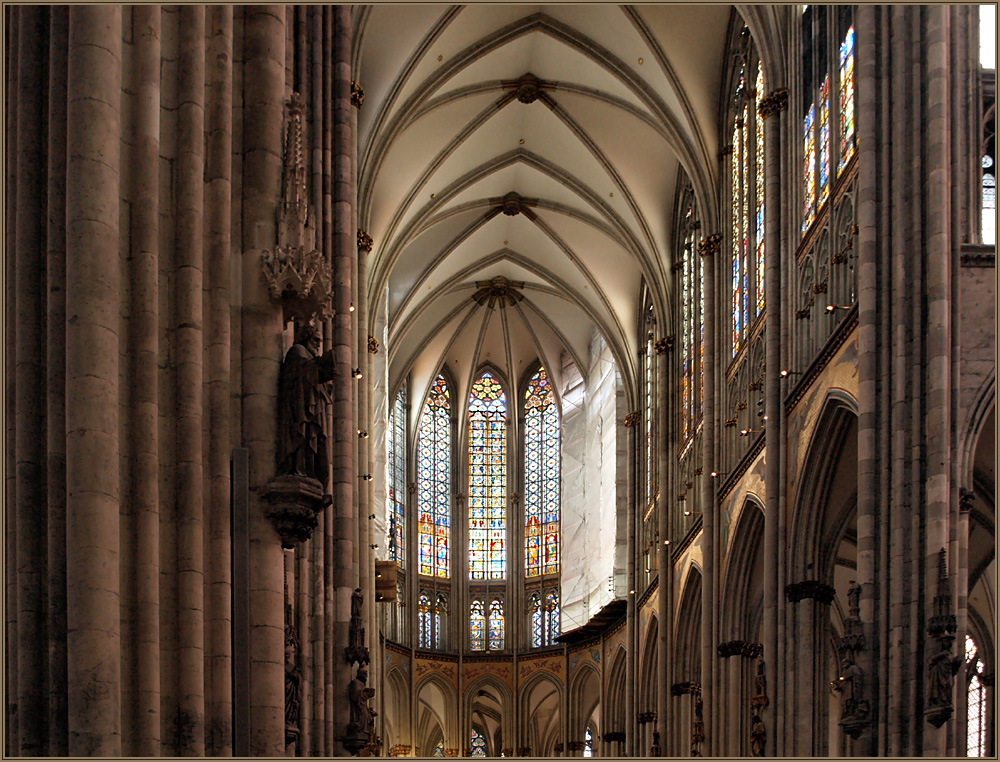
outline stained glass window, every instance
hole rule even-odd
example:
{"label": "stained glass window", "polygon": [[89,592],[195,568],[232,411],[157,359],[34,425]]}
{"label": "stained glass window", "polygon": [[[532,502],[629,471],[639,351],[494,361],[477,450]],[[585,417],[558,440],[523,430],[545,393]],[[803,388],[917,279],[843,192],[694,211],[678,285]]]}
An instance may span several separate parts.
{"label": "stained glass window", "polygon": [[583,754],[584,757],[593,757],[593,734],[589,725],[586,729],[585,734]]}
{"label": "stained glass window", "polygon": [[481,651],[486,649],[486,619],[483,601],[475,600],[471,603],[470,610],[470,648],[474,651]]}
{"label": "stained glass window", "polygon": [[701,410],[701,391],[702,383],[701,356],[703,300],[702,259],[697,252],[697,233],[700,226],[696,213],[692,188],[688,185],[682,194],[681,241],[682,260],[679,265],[681,273],[681,324],[683,328],[681,335],[681,419],[680,423],[683,439],[687,440],[694,432],[694,427]]}
{"label": "stained glass window", "polygon": [[764,262],[764,244],[765,240],[764,221],[764,183],[765,175],[764,152],[764,121],[760,115],[759,108],[761,100],[764,96],[764,87],[762,66],[758,63],[755,85],[756,97],[756,102],[754,110],[756,126],[755,155],[754,154],[756,199],[755,212],[755,234],[756,250],[755,265],[756,313],[759,314],[764,308],[765,303]]}
{"label": "stained glass window", "polygon": [[446,380],[439,374],[432,387],[425,405],[418,432],[418,448],[417,471],[418,487],[419,573],[448,579],[449,573],[451,446],[450,404]]}
{"label": "stained glass window", "polygon": [[[744,29],[737,63],[739,72],[733,98],[733,117],[731,175],[731,208],[730,229],[731,241],[732,351],[734,356],[748,339],[748,333],[755,318],[764,309],[764,155],[763,118],[759,115],[758,106],[764,94],[763,72],[759,63],[750,69],[752,50],[748,29]],[[755,71],[752,90],[746,78],[751,71]]]}
{"label": "stained glass window", "polygon": [[486,757],[486,741],[484,735],[478,730],[474,728],[471,731],[471,757]]}
{"label": "stained glass window", "polygon": [[[653,430],[652,425],[654,410],[653,370],[654,362],[654,352],[653,335],[651,332],[647,338],[645,357],[645,400],[643,420],[645,431],[645,437],[644,448],[645,452],[646,492],[646,507],[652,503],[654,491],[654,472],[655,466],[653,458]],[[652,306],[650,305],[648,314],[652,315]]]}
{"label": "stained glass window", "polygon": [[389,444],[388,451],[389,491],[388,489],[389,515],[388,544],[390,559],[395,560],[400,568],[404,568],[405,488],[405,450],[406,446],[405,429],[405,389],[400,389],[395,398],[390,417],[388,431]]}
{"label": "stained glass window", "polygon": [[489,372],[485,372],[473,386],[469,401],[469,550],[470,578],[474,580],[505,578],[505,564],[507,477],[506,460],[506,399],[501,385]]}
{"label": "stained glass window", "polygon": [[434,749],[433,756],[438,757],[444,757],[444,750],[443,739],[439,739]]}
{"label": "stained glass window", "polygon": [[828,74],[824,78],[820,87],[819,110],[819,122],[818,126],[819,134],[819,191],[818,206],[824,204],[829,196],[831,174],[830,167],[830,78]]}
{"label": "stained glass window", "polygon": [[853,23],[848,29],[840,45],[839,54],[839,87],[840,131],[841,143],[838,169],[843,168],[855,153],[854,94],[854,44],[855,34]]}
{"label": "stained glass window", "polygon": [[544,368],[540,368],[529,381],[525,394],[525,497],[524,501],[525,521],[525,574],[529,577],[559,572],[560,518],[560,421],[549,379]]}
{"label": "stained glass window", "polygon": [[560,625],[559,594],[553,590],[546,597],[547,631],[547,645],[555,645],[556,639],[560,634]]}
{"label": "stained glass window", "polygon": [[490,604],[488,626],[488,640],[489,650],[502,650],[504,647],[504,615],[502,602],[498,599],[494,599]]}
{"label": "stained glass window", "polygon": [[432,639],[431,608],[429,599],[427,595],[421,595],[418,601],[419,648],[433,648]]}
{"label": "stained glass window", "polygon": [[529,602],[528,609],[531,619],[532,647],[541,647],[543,644],[544,621],[544,614],[541,604],[539,593],[532,593],[529,598]]}
{"label": "stained glass window", "polygon": [[967,757],[982,757],[987,753],[986,734],[990,716],[987,710],[986,689],[983,679],[984,675],[984,666],[978,652],[978,647],[971,636],[966,635],[965,650],[966,674],[968,682],[967,691]]}
{"label": "stained glass window", "polygon": [[442,616],[448,613],[447,601],[444,595],[438,594],[436,598],[433,615],[434,633],[434,642],[437,647],[441,648],[445,646],[444,639],[444,631],[442,627]]}

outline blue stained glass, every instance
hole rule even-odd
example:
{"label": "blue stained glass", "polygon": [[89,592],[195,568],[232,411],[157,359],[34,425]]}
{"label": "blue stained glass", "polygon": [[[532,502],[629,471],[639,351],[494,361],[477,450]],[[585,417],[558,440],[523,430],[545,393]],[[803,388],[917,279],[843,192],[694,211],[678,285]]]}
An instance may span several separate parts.
{"label": "blue stained glass", "polygon": [[505,575],[506,495],[506,402],[502,387],[490,372],[485,372],[473,386],[469,406],[469,435],[470,447],[469,470],[469,547],[470,579],[503,579]]}
{"label": "blue stained glass", "polygon": [[486,743],[485,738],[479,730],[473,728],[471,732],[471,739],[470,744],[472,757],[486,757]]}
{"label": "blue stained glass", "polygon": [[449,391],[444,377],[439,375],[431,389],[424,407],[418,431],[418,494],[419,534],[418,545],[420,553],[419,573],[444,578],[449,576],[448,566],[449,558],[451,438]]}
{"label": "blue stained glass", "polygon": [[529,381],[525,396],[525,572],[528,577],[559,572],[559,417],[545,369],[541,367]]}
{"label": "blue stained glass", "polygon": [[477,600],[472,602],[470,609],[470,648],[474,651],[485,650],[486,644],[486,619],[484,611],[484,605],[482,601]]}

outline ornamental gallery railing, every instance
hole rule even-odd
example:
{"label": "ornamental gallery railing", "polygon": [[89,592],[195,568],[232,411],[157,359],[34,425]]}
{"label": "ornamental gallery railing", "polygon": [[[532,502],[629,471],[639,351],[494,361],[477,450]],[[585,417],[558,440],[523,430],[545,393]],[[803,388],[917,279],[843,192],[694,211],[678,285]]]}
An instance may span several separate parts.
{"label": "ornamental gallery railing", "polygon": [[854,305],[857,297],[857,276],[856,171],[852,168],[835,190],[832,201],[809,232],[797,254],[791,281],[794,297],[792,306],[789,369],[801,373],[812,363],[826,342]]}

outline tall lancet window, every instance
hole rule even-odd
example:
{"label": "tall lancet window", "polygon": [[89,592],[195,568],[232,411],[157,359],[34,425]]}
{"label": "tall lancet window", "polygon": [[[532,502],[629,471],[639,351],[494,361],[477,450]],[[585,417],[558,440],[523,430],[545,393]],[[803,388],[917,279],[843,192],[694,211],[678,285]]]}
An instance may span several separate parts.
{"label": "tall lancet window", "polygon": [[504,646],[504,634],[505,626],[503,605],[502,601],[498,599],[493,599],[490,605],[488,624],[488,646],[489,650],[503,650]]}
{"label": "tall lancet window", "polygon": [[702,258],[698,255],[697,247],[700,234],[700,223],[696,211],[693,191],[689,185],[682,191],[680,207],[680,241],[681,259],[674,267],[680,270],[681,302],[681,431],[684,442],[693,434],[696,423],[701,414],[704,294]]}
{"label": "tall lancet window", "polygon": [[965,647],[967,690],[967,757],[985,757],[989,752],[987,744],[987,730],[990,720],[986,699],[985,668],[976,643],[967,633]]}
{"label": "tall lancet window", "polygon": [[481,600],[473,600],[470,606],[470,649],[474,651],[486,650],[486,619],[484,605]]}
{"label": "tall lancet window", "polygon": [[525,487],[525,573],[527,577],[559,573],[560,558],[560,421],[550,381],[544,368],[540,368],[529,380],[525,395]]}
{"label": "tall lancet window", "polygon": [[388,468],[389,476],[388,505],[389,525],[387,538],[390,558],[396,562],[400,568],[404,568],[405,530],[405,461],[406,437],[405,388],[401,388],[395,398],[391,411],[388,430]]}
{"label": "tall lancet window", "polygon": [[503,388],[488,370],[474,383],[469,401],[469,550],[470,578],[474,580],[495,580],[505,578],[505,566],[507,477],[506,448],[506,402]]}
{"label": "tall lancet window", "polygon": [[451,481],[451,437],[449,392],[445,378],[440,374],[432,386],[422,413],[418,434],[418,452],[417,467],[418,489],[419,573],[446,579],[449,575],[449,561]]}
{"label": "tall lancet window", "polygon": [[837,174],[846,167],[856,152],[855,107],[855,47],[854,6],[805,5],[802,11],[800,26],[802,54],[802,88],[800,97],[802,136],[802,233],[807,232],[830,196]]}
{"label": "tall lancet window", "polygon": [[763,71],[760,63],[756,61],[748,28],[744,27],[739,39],[734,61],[735,71],[732,99],[730,190],[731,212],[730,228],[731,260],[732,352],[734,356],[748,339],[751,326],[764,307],[764,156],[763,119],[757,110],[764,93]]}

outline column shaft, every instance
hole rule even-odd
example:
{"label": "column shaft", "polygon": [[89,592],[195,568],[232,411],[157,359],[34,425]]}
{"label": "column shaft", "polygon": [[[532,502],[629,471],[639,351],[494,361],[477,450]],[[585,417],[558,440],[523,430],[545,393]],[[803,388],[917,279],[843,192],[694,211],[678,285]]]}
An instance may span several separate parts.
{"label": "column shaft", "polygon": [[159,346],[159,183],[161,12],[159,6],[137,6],[132,9],[135,34],[132,60],[136,93],[133,97],[128,171],[131,196],[130,272],[131,290],[129,345],[130,421],[132,444],[129,522],[126,536],[133,549],[133,565],[129,572],[132,591],[127,624],[132,641],[123,722],[129,733],[125,743],[130,754],[153,756],[160,755],[161,725],[159,588],[160,584],[159,403],[158,378]]}
{"label": "column shaft", "polygon": [[[766,683],[771,687],[771,707],[777,706],[777,664],[778,644],[777,635],[779,588],[777,563],[779,552],[779,515],[782,509],[780,483],[784,444],[780,429],[782,415],[780,371],[783,367],[781,321],[782,311],[781,294],[781,163],[780,159],[782,111],[774,111],[765,117],[765,295],[766,311],[765,322],[766,335],[765,346],[765,485],[765,501],[763,561],[764,567],[763,593],[764,609],[762,621]],[[770,741],[764,748],[774,755],[777,730],[776,711],[760,710]]]}
{"label": "column shaft", "polygon": [[275,467],[275,423],[277,412],[276,396],[282,349],[282,324],[280,312],[271,302],[260,274],[260,251],[274,247],[277,240],[277,209],[282,177],[282,130],[284,119],[284,8],[280,6],[251,6],[245,10],[243,142],[243,275],[242,324],[243,392],[242,419],[244,445],[250,450],[250,668],[251,680],[249,749],[251,755],[284,756],[284,647],[283,562],[279,538],[265,515],[259,491],[273,476]]}
{"label": "column shaft", "polygon": [[208,300],[207,343],[207,377],[209,432],[207,461],[209,481],[207,527],[208,552],[205,561],[205,617],[208,678],[206,685],[206,753],[227,757],[233,753],[232,718],[232,600],[230,492],[230,455],[232,444],[230,428],[231,298],[231,245],[233,121],[233,8],[225,5],[208,7],[208,47],[206,61],[207,91],[207,118],[205,235],[208,248],[207,277]]}
{"label": "column shaft", "polygon": [[37,433],[45,430],[45,370],[46,349],[45,314],[45,268],[47,200],[45,131],[39,127],[44,123],[47,97],[45,58],[48,12],[40,6],[25,6],[19,13],[19,47],[17,171],[18,203],[16,208],[15,255],[16,279],[12,285],[17,291],[17,319],[13,325],[16,348],[16,476],[18,689],[19,753],[28,757],[46,754],[48,708],[47,661],[47,521],[45,475],[46,467],[45,438]]}
{"label": "column shaft", "polygon": [[[333,466],[332,475],[334,503],[329,510],[333,513],[333,553],[326,563],[334,564],[335,612],[333,666],[333,734],[335,739],[345,733],[349,716],[346,692],[352,671],[341,654],[348,641],[351,594],[359,582],[353,566],[348,560],[356,557],[356,510],[355,500],[356,464],[355,391],[358,382],[352,375],[353,343],[351,305],[356,256],[356,235],[352,223],[353,189],[350,181],[353,137],[351,133],[350,68],[351,28],[350,7],[334,6],[333,13],[332,145],[333,174],[332,191],[332,256],[334,295],[332,350],[334,354]],[[330,750],[335,754],[344,754],[343,746],[337,740]]]}
{"label": "column shaft", "polygon": [[[5,97],[7,126],[5,192],[7,221],[15,220],[17,205],[17,97],[19,8],[6,8],[7,61]],[[17,516],[16,510],[6,510],[6,542],[5,565],[6,581],[5,614],[6,696],[17,696]],[[5,497],[7,506],[16,506],[16,416],[9,414],[6,418],[5,443]],[[16,410],[16,340],[5,342],[5,410],[12,411]],[[5,238],[7,256],[5,260],[5,282],[12,285],[16,280],[16,224],[7,223]],[[12,755],[18,752],[18,716],[16,706],[8,710],[5,743],[5,753]],[[16,325],[16,288],[5,299],[5,319],[7,327]]]}
{"label": "column shaft", "polygon": [[657,723],[656,728],[660,736],[661,755],[667,756],[668,731],[669,686],[673,684],[673,665],[671,657],[673,611],[672,607],[673,567],[671,560],[671,546],[664,543],[670,540],[668,514],[673,482],[672,476],[676,453],[674,436],[669,393],[670,365],[669,358],[673,356],[665,351],[657,354],[656,376],[657,380],[657,441],[653,447],[659,457],[657,487],[657,520],[658,532],[656,554],[658,561],[657,615],[658,625],[658,673],[655,678]]}
{"label": "column shaft", "polygon": [[68,123],[74,125],[67,138],[67,326],[66,330],[67,444],[67,578],[69,755],[121,755],[119,587],[119,470],[118,409],[120,282],[118,253],[119,235],[119,153],[121,76],[121,9],[116,6],[73,6],[70,10],[68,99]]}
{"label": "column shaft", "polygon": [[48,502],[47,537],[48,590],[49,686],[48,753],[54,756],[68,755],[67,720],[66,538],[66,227],[66,183],[68,7],[52,7],[51,12],[49,57],[48,158],[48,215],[46,274],[47,300],[46,412],[48,469],[46,478]]}

